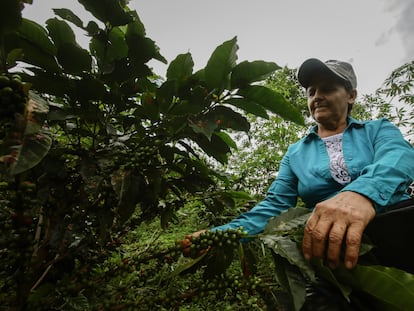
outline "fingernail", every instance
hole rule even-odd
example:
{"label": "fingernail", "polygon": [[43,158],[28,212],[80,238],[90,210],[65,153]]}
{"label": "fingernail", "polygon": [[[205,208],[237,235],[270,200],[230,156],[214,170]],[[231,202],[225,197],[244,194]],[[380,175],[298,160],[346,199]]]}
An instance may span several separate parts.
{"label": "fingernail", "polygon": [[311,257],[307,252],[306,254],[305,252],[304,257],[306,260],[310,260],[311,258]]}
{"label": "fingernail", "polygon": [[352,269],[353,267],[353,263],[351,261],[347,261],[346,260],[345,265],[347,269]]}

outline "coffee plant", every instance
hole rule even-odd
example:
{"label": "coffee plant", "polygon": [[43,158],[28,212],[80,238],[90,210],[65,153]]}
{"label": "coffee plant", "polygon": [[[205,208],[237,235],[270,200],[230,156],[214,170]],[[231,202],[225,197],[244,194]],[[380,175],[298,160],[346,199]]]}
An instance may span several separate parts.
{"label": "coffee plant", "polygon": [[[193,197],[202,194],[202,202],[215,213],[236,207],[236,201],[248,199],[248,193],[230,190],[227,177],[211,166],[212,160],[223,165],[236,145],[229,132],[249,131],[250,125],[244,116],[245,112],[267,117],[269,111],[303,125],[303,116],[281,94],[258,84],[280,67],[276,63],[259,61],[237,63],[237,37],[233,38],[218,46],[203,69],[193,73],[194,64],[190,53],[178,55],[168,66],[166,79],[161,79],[152,72],[147,63],[151,60],[166,62],[154,41],[147,37],[138,13],[129,9],[126,1],[112,0],[99,1],[85,0],[78,1],[93,16],[93,20],[84,21],[67,8],[53,9],[56,16],[47,20],[45,27],[23,17],[24,5],[33,1],[5,0],[2,4],[0,24],[1,142],[1,219],[0,282],[2,306],[11,310],[67,309],[84,309],[95,296],[91,289],[104,290],[109,278],[120,277],[117,291],[110,290],[112,299],[137,292],[147,293],[146,282],[163,266],[156,255],[143,269],[123,263],[115,267],[109,263],[112,254],[120,248],[129,232],[157,218],[165,229],[172,221],[180,221],[178,213]],[[142,271],[145,276],[133,281],[134,292],[123,287],[133,271]],[[74,28],[90,37],[89,49],[78,45]],[[100,308],[105,309],[112,302],[105,302]],[[162,286],[162,280],[150,286]],[[204,258],[215,252],[213,247]],[[126,299],[134,304],[139,300]]]}

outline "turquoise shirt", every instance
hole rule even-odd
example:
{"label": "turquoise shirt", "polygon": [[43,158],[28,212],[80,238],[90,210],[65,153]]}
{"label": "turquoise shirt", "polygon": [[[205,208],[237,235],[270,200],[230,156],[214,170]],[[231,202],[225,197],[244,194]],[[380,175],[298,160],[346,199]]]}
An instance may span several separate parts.
{"label": "turquoise shirt", "polygon": [[385,211],[387,206],[401,201],[410,198],[406,190],[414,178],[414,149],[403,137],[399,129],[394,125],[385,119],[366,121],[357,121],[349,116],[347,128],[343,131],[343,154],[351,179],[349,184],[343,185],[335,181],[331,176],[329,156],[324,143],[317,133],[317,126],[313,127],[307,136],[289,147],[282,160],[277,177],[268,189],[265,199],[249,211],[241,215],[226,225],[214,228],[213,230],[224,230],[230,228],[237,228],[241,226],[251,235],[262,232],[270,218],[278,215],[288,208],[296,206],[299,196],[308,208],[313,209],[316,204],[329,198],[343,191],[352,191],[364,195],[373,201],[377,212]]}

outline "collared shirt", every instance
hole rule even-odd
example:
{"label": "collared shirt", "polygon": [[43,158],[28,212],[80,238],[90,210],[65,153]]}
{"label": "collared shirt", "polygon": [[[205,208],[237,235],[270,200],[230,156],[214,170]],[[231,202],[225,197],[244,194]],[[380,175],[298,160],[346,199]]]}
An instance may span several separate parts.
{"label": "collared shirt", "polygon": [[385,118],[368,121],[358,121],[349,117],[347,126],[343,133],[343,155],[352,182],[346,184],[340,184],[332,178],[330,167],[330,159],[324,143],[317,133],[317,126],[313,127],[307,136],[289,147],[281,163],[277,177],[268,189],[265,199],[248,212],[244,213],[226,225],[214,228],[214,230],[221,230],[242,227],[251,235],[262,232],[269,219],[280,214],[288,208],[296,206],[299,196],[308,208],[313,209],[316,204],[344,191],[352,191],[364,195],[372,201],[377,212],[383,212],[387,206],[409,198],[407,189],[414,178],[414,149],[403,137],[399,129]]}

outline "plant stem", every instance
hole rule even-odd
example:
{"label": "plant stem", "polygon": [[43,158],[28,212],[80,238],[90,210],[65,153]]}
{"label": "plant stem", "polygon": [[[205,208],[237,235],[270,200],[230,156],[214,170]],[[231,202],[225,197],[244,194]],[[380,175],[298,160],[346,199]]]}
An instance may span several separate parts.
{"label": "plant stem", "polygon": [[2,33],[0,33],[0,73],[2,73],[7,72],[6,53],[5,49],[5,45],[4,34]]}

